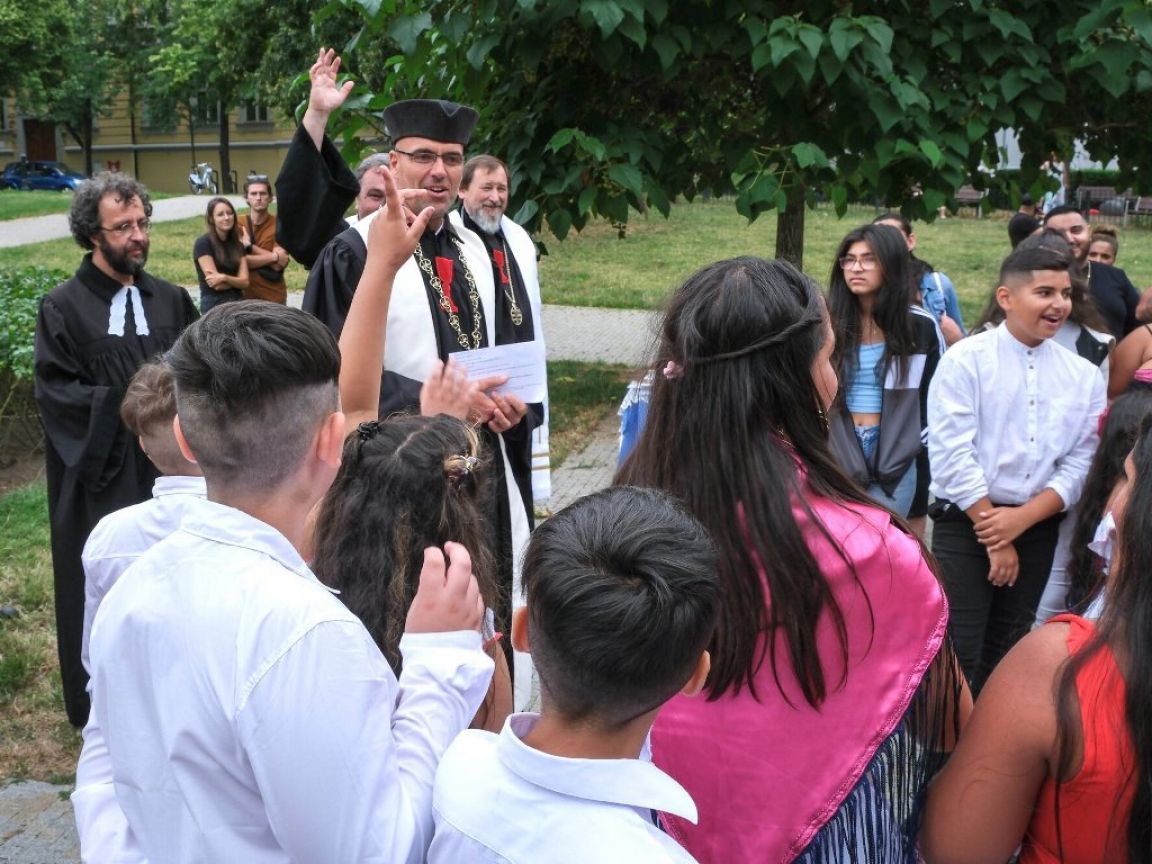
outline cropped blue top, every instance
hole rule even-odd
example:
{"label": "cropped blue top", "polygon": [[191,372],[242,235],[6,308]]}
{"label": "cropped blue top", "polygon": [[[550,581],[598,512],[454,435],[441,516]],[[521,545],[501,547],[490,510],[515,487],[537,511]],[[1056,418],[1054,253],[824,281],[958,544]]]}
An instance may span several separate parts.
{"label": "cropped blue top", "polygon": [[885,346],[883,342],[859,345],[856,361],[852,368],[845,395],[846,407],[850,413],[880,413],[882,405],[883,370],[880,365]]}

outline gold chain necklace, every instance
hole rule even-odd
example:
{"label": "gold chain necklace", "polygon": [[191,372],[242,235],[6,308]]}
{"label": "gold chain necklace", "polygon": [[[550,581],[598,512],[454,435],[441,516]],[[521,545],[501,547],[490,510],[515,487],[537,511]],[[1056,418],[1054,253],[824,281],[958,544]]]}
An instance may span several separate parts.
{"label": "gold chain necklace", "polygon": [[451,326],[455,332],[459,343],[465,351],[480,348],[482,340],[481,330],[482,318],[478,289],[466,259],[463,245],[455,236],[448,235],[458,251],[460,261],[469,287],[468,296],[472,309],[474,323],[471,343],[461,327],[458,314],[452,310],[453,306],[447,292],[451,290],[451,286],[446,290],[441,279],[435,273],[430,262],[423,252],[422,247],[418,242],[414,253],[419,266],[427,275],[433,290],[437,293],[439,306],[445,313]]}
{"label": "gold chain necklace", "polygon": [[510,317],[514,326],[519,327],[523,322],[523,315],[515,299],[514,288],[510,263],[511,259],[507,243],[501,236],[501,243],[503,255],[503,275],[509,280],[503,289],[510,306]]}

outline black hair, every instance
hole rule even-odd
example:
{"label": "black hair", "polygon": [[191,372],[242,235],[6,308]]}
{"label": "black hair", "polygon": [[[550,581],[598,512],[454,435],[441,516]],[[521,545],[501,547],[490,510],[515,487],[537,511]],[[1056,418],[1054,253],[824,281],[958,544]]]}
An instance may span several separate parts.
{"label": "black hair", "polygon": [[1010,243],[1014,250],[1023,241],[1034,234],[1041,225],[1041,221],[1028,213],[1018,212],[1010,218],[1007,227]]}
{"label": "black hair", "polygon": [[891,226],[869,224],[849,232],[841,242],[832,267],[828,297],[828,305],[836,342],[833,357],[833,364],[841,381],[847,381],[855,366],[862,333],[862,313],[859,300],[849,289],[840,260],[856,242],[866,243],[875,258],[883,280],[872,307],[872,318],[884,337],[884,350],[879,362],[881,370],[895,357],[901,378],[906,377],[908,357],[916,351],[914,332],[909,307],[915,300],[908,275],[909,256],[905,239],[899,230]]}
{"label": "black hair", "polygon": [[[1152,581],[1146,577],[1152,570],[1152,545],[1147,541],[1152,528],[1152,421],[1147,419],[1141,424],[1132,453],[1136,473],[1124,512],[1117,521],[1118,542],[1105,611],[1091,640],[1065,663],[1057,678],[1056,695],[1058,729],[1057,806],[1059,811],[1060,785],[1072,777],[1078,754],[1083,752],[1084,731],[1080,719],[1082,707],[1076,693],[1076,676],[1100,650],[1109,650],[1116,659],[1124,680],[1126,730],[1131,739],[1136,761],[1125,777],[1116,777],[1119,788],[1111,804],[1115,807],[1128,788],[1132,790],[1132,804],[1127,816],[1126,849],[1129,864],[1150,864],[1152,860]],[[1118,813],[1113,825],[1120,825],[1124,814]],[[1057,820],[1057,841],[1062,840]]]}
{"label": "black hair", "polygon": [[[918,257],[913,251],[909,250],[907,264],[910,298],[910,302],[914,302],[920,292],[925,277],[934,272],[935,268],[928,262]],[[898,211],[886,211],[873,219],[871,224],[876,225],[888,222],[896,222],[906,238],[911,238],[913,231],[912,223]]]}
{"label": "black hair", "polygon": [[1048,271],[1065,272],[1069,274],[1072,290],[1070,320],[1084,327],[1104,333],[1110,332],[1090,294],[1088,282],[1073,255],[1065,238],[1060,232],[1047,228],[1037,234],[1027,237],[1004,259],[1000,269],[997,286],[992,290],[976,329],[988,324],[997,325],[1006,317],[996,297],[997,287],[1022,278],[1030,279],[1034,271]]}
{"label": "black hair", "polygon": [[1083,212],[1078,208],[1072,205],[1064,204],[1055,207],[1044,213],[1044,223],[1046,224],[1048,220],[1055,216],[1064,215],[1072,213],[1083,217]]}
{"label": "black hair", "polygon": [[618,727],[662,705],[688,682],[713,633],[717,602],[716,555],[705,528],[668,495],[655,490],[617,486],[584,497],[542,523],[533,533],[524,557],[522,577],[529,624],[528,636],[546,710],[554,710],[570,722],[593,722],[603,728]]}
{"label": "black hair", "polygon": [[316,317],[297,309],[263,301],[239,301],[220,305],[188,327],[165,356],[176,382],[177,411],[185,438],[210,483],[242,487],[254,491],[274,489],[300,465],[322,420],[338,409],[339,350],[333,335]]}
{"label": "black hair", "polygon": [[[747,257],[717,262],[692,275],[674,294],[664,315],[655,366],[662,370],[670,360],[682,367],[679,378],[656,374],[646,422],[636,446],[616,476],[616,483],[657,487],[678,496],[709,531],[719,550],[720,619],[710,648],[713,668],[706,688],[711,700],[746,686],[757,699],[754,676],[767,658],[781,695],[779,664],[788,662],[808,703],[816,707],[847,672],[847,636],[844,618],[792,512],[794,500],[814,520],[805,499],[811,495],[872,506],[865,493],[844,474],[829,448],[823,405],[811,370],[828,336],[826,311],[816,283],[786,262]],[[816,630],[824,616],[839,642],[840,658],[820,656]],[[787,660],[777,657],[777,636],[787,650]]]}
{"label": "black hair", "polygon": [[[244,249],[239,238],[239,222],[235,208],[229,199],[220,195],[208,200],[205,216],[208,238],[213,251],[213,257],[217,267],[221,270],[235,272],[239,269],[240,260],[244,255]],[[216,205],[224,203],[233,213],[233,225],[223,240],[218,235],[213,216]]]}
{"label": "black hair", "polygon": [[111,194],[116,200],[129,204],[134,198],[140,201],[148,218],[152,215],[152,204],[146,187],[134,178],[120,172],[100,172],[78,186],[74,194],[69,213],[69,224],[72,235],[78,245],[87,250],[96,248],[91,238],[102,229],[99,211],[100,200]]}
{"label": "black hair", "polygon": [[346,438],[341,467],[320,508],[317,520],[313,572],[327,585],[340,591],[340,599],[362,622],[398,676],[402,668],[399,644],[410,605],[418,587],[424,549],[453,541],[462,544],[470,553],[473,571],[488,609],[498,608],[495,569],[491,552],[489,465],[478,458],[479,442],[475,430],[447,414],[432,417],[400,415],[362,424]]}
{"label": "black hair", "polygon": [[1088,546],[1104,513],[1104,508],[1118,481],[1124,474],[1124,460],[1131,451],[1142,422],[1152,415],[1152,385],[1134,380],[1122,395],[1110,404],[1100,436],[1100,440],[1079,499],[1070,545],[1070,556],[1067,568],[1069,586],[1067,604],[1070,609],[1081,611],[1089,607],[1104,587],[1104,577],[1100,560]]}

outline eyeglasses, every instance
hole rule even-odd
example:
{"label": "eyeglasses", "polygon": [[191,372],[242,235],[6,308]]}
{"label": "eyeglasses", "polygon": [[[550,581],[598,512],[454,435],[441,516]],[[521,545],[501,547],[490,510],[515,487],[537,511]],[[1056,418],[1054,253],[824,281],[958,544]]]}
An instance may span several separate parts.
{"label": "eyeglasses", "polygon": [[393,152],[406,156],[416,163],[422,165],[433,165],[439,158],[443,163],[445,167],[452,168],[461,166],[465,161],[462,153],[452,152],[439,153],[429,150],[419,150],[412,152],[405,151],[394,147]]}
{"label": "eyeglasses", "polygon": [[839,258],[839,264],[842,270],[851,270],[858,266],[862,270],[868,271],[873,269],[878,265],[875,257],[871,255],[855,256],[847,255]]}
{"label": "eyeglasses", "polygon": [[152,222],[150,218],[145,218],[137,221],[128,221],[109,227],[101,226],[101,230],[107,233],[120,237],[125,237],[130,235],[134,229],[139,229],[141,233],[146,235],[150,233],[152,226]]}

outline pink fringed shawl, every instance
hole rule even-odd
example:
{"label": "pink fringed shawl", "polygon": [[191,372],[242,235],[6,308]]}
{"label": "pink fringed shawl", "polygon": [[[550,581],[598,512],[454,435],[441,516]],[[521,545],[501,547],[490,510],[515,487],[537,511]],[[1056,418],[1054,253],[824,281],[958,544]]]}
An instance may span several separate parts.
{"label": "pink fringed shawl", "polygon": [[877,753],[901,723],[945,639],[947,602],[917,543],[891,524],[884,510],[809,497],[809,506],[855,567],[859,585],[841,557],[798,504],[793,512],[842,609],[848,634],[849,664],[846,680],[839,689],[839,650],[834,628],[824,619],[817,633],[829,691],[819,711],[808,706],[792,673],[783,639],[777,649],[780,681],[792,705],[780,695],[767,658],[756,675],[758,702],[746,690],[709,703],[704,696],[675,698],[661,710],[652,733],[654,762],[688,789],[700,812],[697,826],[670,815],[664,819],[670,833],[702,862],[790,862],[800,855],[847,799]]}

